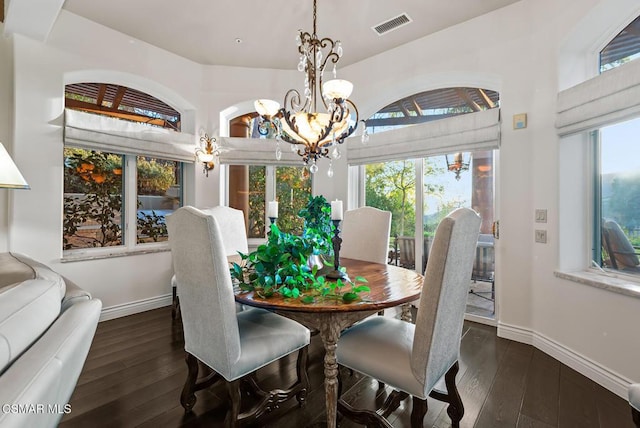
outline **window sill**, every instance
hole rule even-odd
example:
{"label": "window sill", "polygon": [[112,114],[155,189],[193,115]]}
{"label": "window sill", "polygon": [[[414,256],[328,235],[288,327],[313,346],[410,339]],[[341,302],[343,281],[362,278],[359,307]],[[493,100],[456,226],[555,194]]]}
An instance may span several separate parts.
{"label": "window sill", "polygon": [[163,245],[161,246],[155,246],[148,248],[129,250],[125,250],[95,253],[90,252],[72,253],[64,256],[59,260],[63,263],[66,263],[82,261],[97,260],[122,257],[141,255],[165,252],[171,251],[169,245]]}
{"label": "window sill", "polygon": [[603,272],[593,269],[588,269],[584,271],[574,272],[570,272],[554,271],[556,277],[587,285],[636,298],[640,298],[640,278],[625,275]]}

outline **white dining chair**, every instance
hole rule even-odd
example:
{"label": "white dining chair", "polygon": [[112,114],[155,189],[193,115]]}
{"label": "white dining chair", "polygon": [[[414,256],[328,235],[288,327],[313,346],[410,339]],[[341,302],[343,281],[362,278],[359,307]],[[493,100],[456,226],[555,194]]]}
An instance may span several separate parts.
{"label": "white dining chair", "polygon": [[[226,206],[217,206],[209,208],[202,208],[201,211],[207,215],[213,216],[217,221],[220,228],[224,250],[229,262],[241,263],[241,259],[237,252],[248,253],[248,243],[246,231],[244,215],[243,211]],[[180,307],[178,293],[178,283],[174,274],[171,279],[172,295],[172,316],[175,320],[179,313]],[[242,310],[241,305],[236,305],[237,310]]]}
{"label": "white dining chair", "polygon": [[[384,418],[397,408],[403,399],[413,395],[413,407],[411,417],[411,427],[421,427],[427,411],[427,396],[449,403],[447,411],[454,427],[458,427],[465,410],[455,384],[466,301],[481,220],[475,211],[467,208],[459,208],[443,219],[437,228],[425,274],[422,295],[415,325],[401,320],[385,317],[371,317],[347,330],[342,334],[336,351],[339,364],[381,381],[396,390],[389,397],[382,408],[376,412],[363,410],[357,411],[341,400],[338,407],[341,412],[353,417],[356,422],[368,425],[390,426]],[[444,376],[447,392],[434,391],[434,386]]]}
{"label": "white dining chair", "polygon": [[[188,413],[196,403],[196,392],[220,380],[226,381],[227,389],[231,402],[227,415],[227,426],[235,426],[241,422],[256,418],[277,408],[283,402],[295,396],[300,404],[304,403],[309,382],[306,372],[307,348],[310,338],[309,330],[298,323],[268,311],[257,309],[247,309],[237,313],[234,306],[234,292],[221,230],[216,218],[193,207],[182,207],[166,218],[176,278],[180,286],[182,318],[188,375],[181,395],[181,404]],[[288,390],[261,391],[252,375],[258,369],[298,350],[297,380]],[[262,399],[252,409],[241,408],[240,381],[245,381]],[[203,379],[198,379],[200,362],[215,371]]]}
{"label": "white dining chair", "polygon": [[636,427],[640,428],[640,383],[638,383],[629,385],[628,394],[628,398],[632,413],[632,419]]}
{"label": "white dining chair", "polygon": [[346,211],[344,215],[341,234],[342,242],[340,252],[341,257],[349,258],[378,263],[387,263],[389,250],[389,239],[391,224],[392,213],[388,211],[384,211],[373,207],[366,206],[355,209]]}

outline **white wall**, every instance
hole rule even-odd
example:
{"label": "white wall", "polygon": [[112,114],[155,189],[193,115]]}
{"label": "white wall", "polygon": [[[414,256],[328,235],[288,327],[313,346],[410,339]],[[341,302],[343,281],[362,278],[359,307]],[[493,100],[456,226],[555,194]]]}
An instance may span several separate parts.
{"label": "white wall", "polygon": [[[11,155],[12,151],[12,142],[11,121],[13,109],[13,62],[12,47],[10,42],[7,38],[0,37],[0,141]],[[8,224],[9,214],[8,210],[11,191],[4,189],[0,189],[0,252],[8,250],[8,235],[9,231]],[[0,22],[0,35],[4,30],[4,24]]]}
{"label": "white wall", "polygon": [[[575,84],[595,74],[594,54],[640,11],[637,1],[627,0],[578,1],[526,0],[343,69],[356,88],[353,97],[365,117],[390,102],[416,92],[447,86],[477,86],[499,90],[502,121],[497,193],[496,218],[500,220],[500,238],[497,244],[496,286],[498,295],[499,335],[534,344],[601,383],[620,395],[624,395],[626,383],[631,380],[640,381],[640,343],[635,339],[640,321],[640,300],[555,277],[554,272],[559,266],[560,206],[579,229],[577,233],[563,235],[577,241],[565,243],[573,251],[582,251],[576,245],[588,243],[589,226],[586,217],[588,197],[584,195],[585,156],[560,158],[561,149],[565,155],[568,149],[560,144],[555,127],[556,99],[559,89]],[[512,130],[512,116],[518,113],[528,113],[528,128],[521,130]],[[548,224],[534,224],[535,208],[548,209]],[[535,228],[545,228],[548,234],[548,244],[534,244]],[[561,204],[560,183],[579,202]],[[587,250],[580,254],[581,268],[588,266]],[[601,33],[593,35],[587,46],[583,36],[589,31]],[[571,254],[562,254],[567,259],[576,258]]]}
{"label": "white wall", "polygon": [[[639,12],[636,0],[523,0],[518,3],[342,69],[341,76],[355,82],[354,98],[364,119],[388,103],[417,92],[447,86],[479,86],[500,91],[503,124],[497,188],[496,218],[500,219],[501,233],[497,246],[497,279],[499,335],[535,344],[621,394],[625,381],[640,381],[640,342],[636,339],[640,316],[640,300],[554,277],[554,273],[571,244],[558,239],[578,238],[588,243],[586,225],[561,235],[561,219],[579,218],[585,207],[561,203],[562,192],[578,192],[585,163],[560,161],[560,154],[573,153],[570,145],[561,145],[555,130],[556,92],[593,75],[593,49],[604,31],[620,30],[624,16]],[[14,154],[34,190],[14,194],[16,203],[11,206],[10,250],[25,252],[58,269],[105,301],[105,306],[117,306],[144,299],[160,298],[169,292],[170,258],[168,253],[64,264],[58,263],[61,255],[62,149],[61,123],[63,76],[72,70],[101,68],[131,73],[154,81],[188,101],[196,110],[193,133],[201,126],[213,134],[220,133],[220,112],[232,106],[244,106],[257,97],[280,99],[289,88],[301,86],[297,71],[203,67],[83,20],[63,12],[46,44],[14,36],[15,88]],[[217,169],[206,180],[197,167],[190,172],[194,205],[216,205],[220,200],[220,182]],[[346,200],[346,167],[343,163],[333,182],[318,180],[316,191]],[[534,208],[548,209],[548,244],[534,244]],[[528,128],[516,131],[510,126],[513,114],[528,114]],[[601,32],[587,46],[578,40],[590,31]],[[592,25],[600,19],[602,28]],[[7,105],[3,94],[0,106]],[[587,202],[582,196],[577,205]]]}
{"label": "white wall", "polygon": [[[189,117],[182,131],[194,133],[198,124],[206,119],[193,111],[205,111],[200,105],[202,70],[199,65],[176,56],[62,11],[47,42],[43,43],[18,35],[13,36],[15,79],[14,86],[16,95],[14,113],[14,155],[32,189],[26,192],[14,193],[14,203],[11,207],[10,250],[25,253],[53,267],[103,300],[104,307],[113,309],[134,301],[160,299],[170,293],[171,260],[169,252],[61,264],[63,157],[63,131],[64,85],[71,76],[94,70],[98,80],[112,72],[128,80],[119,82],[144,90],[169,101]],[[202,174],[194,175],[195,168],[190,168],[191,175],[187,180],[191,185],[188,191],[193,203],[194,195],[206,192],[202,188],[207,185]]]}

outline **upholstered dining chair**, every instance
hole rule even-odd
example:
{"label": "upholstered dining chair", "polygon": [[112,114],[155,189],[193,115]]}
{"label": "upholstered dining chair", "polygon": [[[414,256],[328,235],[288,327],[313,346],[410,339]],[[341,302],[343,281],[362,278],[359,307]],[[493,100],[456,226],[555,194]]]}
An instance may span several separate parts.
{"label": "upholstered dining chair", "polygon": [[[339,411],[351,416],[356,422],[371,425],[390,426],[384,418],[392,413],[408,395],[413,396],[413,407],[411,417],[411,427],[421,427],[427,411],[427,396],[449,403],[447,411],[453,426],[457,427],[464,413],[464,408],[455,383],[464,315],[481,219],[472,209],[460,208],[446,216],[437,227],[426,269],[423,288],[415,325],[401,320],[385,317],[371,317],[345,331],[342,335],[337,347],[337,357],[339,364],[360,372],[391,386],[395,390],[378,411],[356,410],[343,401],[339,400]],[[435,390],[434,386],[444,376],[446,392]]]}
{"label": "upholstered dining chair", "polygon": [[340,252],[340,257],[355,259],[377,263],[387,263],[389,248],[389,239],[391,224],[391,212],[378,209],[373,207],[366,206],[355,209],[346,211],[343,218],[341,235],[342,241]]}
{"label": "upholstered dining chair", "polygon": [[[226,381],[231,404],[227,414],[227,424],[234,425],[255,418],[278,407],[280,403],[295,396],[301,405],[305,402],[308,380],[306,372],[307,348],[310,338],[309,330],[296,322],[267,311],[256,309],[249,309],[239,312],[235,310],[233,288],[221,231],[216,218],[193,207],[182,207],[166,218],[176,278],[180,285],[181,309],[188,374],[181,396],[181,404],[188,413],[196,403],[196,392],[220,380]],[[260,389],[255,380],[254,372],[258,369],[298,350],[297,371],[298,379],[288,390],[279,389],[267,392]],[[241,413],[241,401],[240,384],[244,380],[261,399],[256,406]],[[214,372],[198,380],[200,362],[210,368]]]}
{"label": "upholstered dining chair", "polygon": [[[342,257],[378,263],[387,263],[389,251],[389,244],[392,213],[388,211],[384,211],[373,207],[366,206],[355,209],[346,211],[343,218],[341,235],[342,241],[340,252],[340,256]],[[384,315],[384,310],[381,310],[378,315]]]}
{"label": "upholstered dining chair", "polygon": [[636,427],[640,428],[640,383],[630,385],[628,392],[629,402],[631,407],[632,413],[632,419]]}
{"label": "upholstered dining chair", "polygon": [[[248,242],[243,211],[225,206],[218,206],[210,208],[203,208],[201,212],[213,216],[217,220],[221,233],[225,253],[229,262],[235,262],[240,263],[241,259],[237,252],[248,253]],[[172,294],[172,317],[176,319],[179,312],[178,284],[175,275],[171,278]],[[241,305],[237,305],[238,310],[242,309]]]}

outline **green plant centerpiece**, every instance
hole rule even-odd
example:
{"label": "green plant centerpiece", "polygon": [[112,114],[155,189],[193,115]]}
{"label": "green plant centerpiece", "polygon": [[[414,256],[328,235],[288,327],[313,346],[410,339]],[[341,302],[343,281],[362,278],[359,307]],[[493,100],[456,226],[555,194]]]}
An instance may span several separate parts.
{"label": "green plant centerpiece", "polygon": [[319,272],[317,266],[309,267],[307,263],[309,257],[315,254],[322,254],[331,249],[331,233],[333,226],[330,219],[330,205],[323,196],[311,197],[306,208],[300,211],[300,216],[305,219],[305,231],[299,236],[281,231],[276,224],[272,224],[266,243],[260,246],[254,251],[248,254],[239,253],[243,263],[233,263],[230,270],[232,277],[243,291],[253,291],[262,298],[268,298],[277,294],[287,298],[299,298],[305,303],[311,303],[319,299],[332,299],[348,303],[359,299],[362,292],[370,291],[365,278],[356,276],[353,280],[328,281]]}

